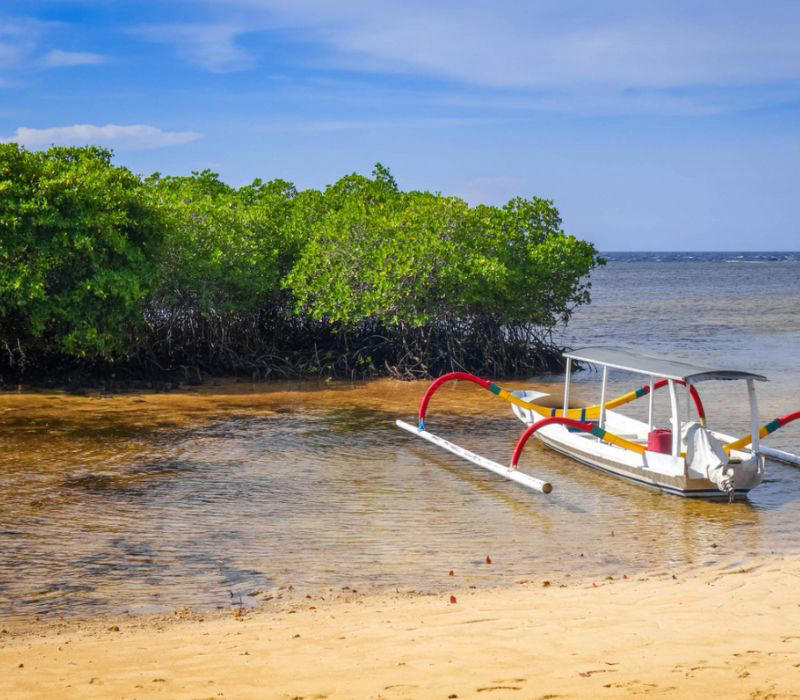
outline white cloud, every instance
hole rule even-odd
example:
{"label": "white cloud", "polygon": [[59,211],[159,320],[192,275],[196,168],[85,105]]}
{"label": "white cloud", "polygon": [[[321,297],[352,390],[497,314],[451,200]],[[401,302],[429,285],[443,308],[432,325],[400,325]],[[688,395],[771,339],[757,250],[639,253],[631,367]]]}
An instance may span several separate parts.
{"label": "white cloud", "polygon": [[20,65],[31,53],[34,49],[42,31],[43,24],[35,20],[10,18],[0,15],[0,68],[11,68]]}
{"label": "white cloud", "polygon": [[[67,51],[53,48],[37,58],[37,54],[43,50],[41,46],[44,37],[49,33],[63,26],[58,22],[46,22],[24,17],[4,17],[0,14],[0,66],[13,74],[18,74],[26,69],[67,67],[69,66],[96,65],[108,62],[108,58],[98,53],[82,51]],[[0,86],[7,82],[0,77]]]}
{"label": "white cloud", "polygon": [[173,44],[181,57],[188,62],[216,73],[227,73],[252,67],[255,63],[255,57],[236,44],[236,39],[248,31],[248,26],[237,24],[171,24],[143,26],[130,30],[133,35],[156,43]]}
{"label": "white cloud", "polygon": [[99,65],[108,62],[108,58],[100,54],[91,52],[79,52],[65,51],[58,49],[53,49],[45,54],[41,60],[41,65],[47,68],[68,67],[87,65]]}
{"label": "white cloud", "polygon": [[149,125],[130,125],[126,126],[110,124],[103,126],[87,124],[78,124],[70,126],[39,129],[23,127],[18,128],[14,136],[6,139],[7,142],[15,142],[31,148],[54,145],[96,145],[126,149],[151,149],[183,144],[201,138],[201,134],[189,131],[165,131]]}
{"label": "white cloud", "polygon": [[543,87],[574,85],[606,85],[630,87],[665,87],[710,83],[740,84],[754,81],[800,79],[800,7],[777,3],[754,12],[750,3],[725,2],[682,11],[679,6],[624,2],[584,3],[480,2],[446,3],[408,2],[401,4],[351,3],[345,11],[320,0],[266,0],[253,4],[270,9],[306,27],[353,64],[353,59],[367,69],[371,60],[379,70],[391,66],[490,86]]}
{"label": "white cloud", "polygon": [[444,108],[474,111],[517,119],[533,113],[570,114],[589,114],[601,116],[638,115],[661,115],[685,117],[701,117],[762,108],[777,104],[789,104],[799,99],[798,87],[790,85],[768,85],[764,86],[724,87],[699,87],[680,89],[623,89],[586,86],[581,89],[570,89],[528,92],[519,89],[508,91],[489,90],[465,92],[453,91],[441,92],[426,98],[427,104],[437,104]]}
{"label": "white cloud", "polygon": [[[218,64],[217,54],[243,58],[235,40],[243,33],[278,29],[288,37],[326,47],[329,53],[319,61],[319,67],[414,73],[457,80],[468,84],[508,88],[539,89],[556,87],[582,91],[587,85],[619,90],[630,88],[665,88],[708,85],[741,85],[800,80],[800,4],[791,1],[754,5],[750,0],[707,0],[703,3],[632,3],[628,0],[564,0],[557,2],[455,0],[432,3],[427,0],[381,3],[364,0],[335,3],[324,0],[216,0],[207,7],[237,17],[237,24],[225,24],[215,34],[205,26],[179,32],[172,38],[186,53],[189,46],[195,63]],[[231,70],[237,69],[236,61],[222,61]],[[249,67],[253,63],[250,55],[240,66]],[[163,31],[163,40],[169,40],[169,30]]]}
{"label": "white cloud", "polygon": [[12,65],[20,60],[23,54],[23,48],[16,44],[7,42],[0,42],[0,67]]}

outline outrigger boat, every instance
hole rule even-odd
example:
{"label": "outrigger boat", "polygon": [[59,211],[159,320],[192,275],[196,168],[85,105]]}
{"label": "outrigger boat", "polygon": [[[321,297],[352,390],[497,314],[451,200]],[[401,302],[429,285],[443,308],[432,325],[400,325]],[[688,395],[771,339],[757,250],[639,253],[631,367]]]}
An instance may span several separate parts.
{"label": "outrigger boat", "polygon": [[[519,459],[529,438],[534,436],[551,449],[598,470],[669,493],[692,498],[742,498],[763,480],[766,457],[800,465],[800,456],[762,446],[760,439],[800,417],[800,410],[775,419],[760,428],[755,382],[767,381],[764,376],[746,371],[702,367],[616,348],[588,347],[564,353],[566,368],[563,400],[538,391],[508,391],[494,383],[464,372],[455,372],[444,375],[433,382],[422,399],[416,427],[398,419],[398,426],[477,465],[534,490],[550,493],[552,484],[518,470]],[[514,414],[527,426],[517,443],[508,467],[478,455],[429,432],[425,425],[426,413],[432,396],[440,386],[449,381],[470,381],[511,403]],[[697,384],[712,381],[745,381],[749,403],[751,432],[739,439],[709,428]],[[572,366],[574,361],[602,367],[601,395],[599,404],[589,405],[570,398]],[[606,401],[609,368],[645,375],[648,383],[618,398]],[[655,423],[653,393],[663,387],[668,387],[671,411],[668,428],[658,428]],[[643,422],[624,415],[613,409],[649,395],[648,422]],[[687,416],[681,421],[678,397],[679,385],[687,392]],[[693,404],[696,416],[690,413]]]}

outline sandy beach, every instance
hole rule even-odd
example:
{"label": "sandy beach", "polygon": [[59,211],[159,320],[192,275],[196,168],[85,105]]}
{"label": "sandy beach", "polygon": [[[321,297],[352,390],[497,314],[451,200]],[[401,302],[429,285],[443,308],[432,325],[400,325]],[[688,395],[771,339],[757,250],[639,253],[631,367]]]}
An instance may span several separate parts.
{"label": "sandy beach", "polygon": [[753,566],[677,574],[668,572],[614,580],[571,582],[520,581],[512,587],[487,590],[459,590],[456,572],[452,594],[430,595],[399,593],[363,596],[346,591],[324,598],[297,598],[280,609],[206,614],[184,612],[148,617],[107,618],[76,622],[4,623],[0,637],[0,697],[135,698],[154,696],[188,698],[488,698],[625,697],[636,695],[679,697],[769,698],[800,697],[800,558],[767,560]]}

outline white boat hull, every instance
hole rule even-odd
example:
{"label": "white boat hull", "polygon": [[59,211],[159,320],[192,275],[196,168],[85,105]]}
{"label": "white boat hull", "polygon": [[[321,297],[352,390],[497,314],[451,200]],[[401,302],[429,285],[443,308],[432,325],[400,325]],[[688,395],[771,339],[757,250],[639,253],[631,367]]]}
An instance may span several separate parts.
{"label": "white boat hull", "polygon": [[[656,452],[646,451],[642,454],[606,443],[588,433],[571,431],[564,425],[552,424],[543,427],[535,433],[535,437],[548,447],[587,466],[637,484],[684,497],[708,499],[713,498],[728,499],[729,495],[723,492],[711,481],[702,474],[694,472],[687,466],[684,458]],[[613,411],[606,411],[605,429],[610,433],[641,444],[646,444],[649,425]],[[734,464],[734,498],[742,498],[762,481],[763,469],[748,472],[742,469],[737,472]],[[514,406],[514,413],[528,426],[541,417]],[[744,460],[750,459],[750,454],[735,450],[730,457]]]}
{"label": "white boat hull", "polygon": [[[708,479],[687,479],[679,477],[669,478],[669,484],[666,476],[645,468],[620,464],[612,460],[604,459],[589,452],[568,447],[556,440],[549,440],[543,435],[535,436],[549,448],[596,470],[622,478],[638,485],[658,489],[668,493],[688,498],[696,498],[707,499],[711,498],[728,499],[728,495],[722,492]],[[746,488],[735,488],[734,498],[744,498],[757,483]]]}

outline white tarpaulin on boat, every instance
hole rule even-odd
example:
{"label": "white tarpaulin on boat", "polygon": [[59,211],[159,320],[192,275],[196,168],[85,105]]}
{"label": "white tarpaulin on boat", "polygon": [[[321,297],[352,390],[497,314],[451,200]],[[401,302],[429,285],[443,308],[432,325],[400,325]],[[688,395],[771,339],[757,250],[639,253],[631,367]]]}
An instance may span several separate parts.
{"label": "white tarpaulin on boat", "polygon": [[722,443],[711,435],[709,431],[697,422],[688,422],[681,427],[682,440],[686,446],[686,464],[691,470],[704,476],[712,482],[724,493],[731,493],[734,488],[734,467],[728,464],[729,458],[723,447]]}

